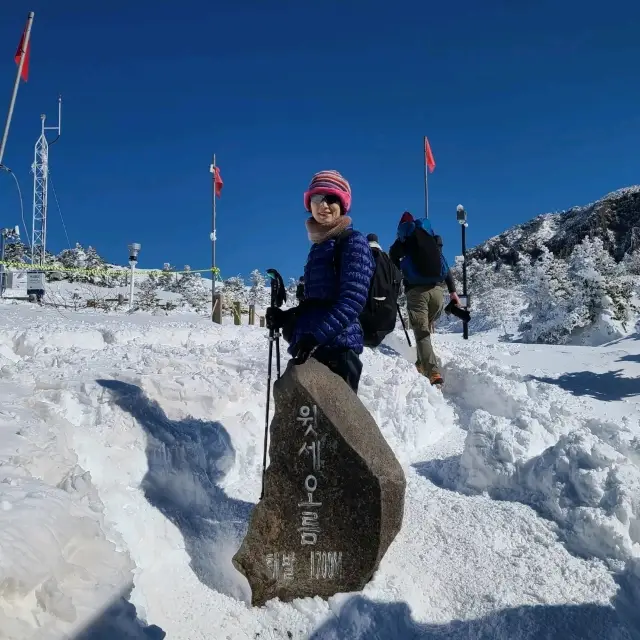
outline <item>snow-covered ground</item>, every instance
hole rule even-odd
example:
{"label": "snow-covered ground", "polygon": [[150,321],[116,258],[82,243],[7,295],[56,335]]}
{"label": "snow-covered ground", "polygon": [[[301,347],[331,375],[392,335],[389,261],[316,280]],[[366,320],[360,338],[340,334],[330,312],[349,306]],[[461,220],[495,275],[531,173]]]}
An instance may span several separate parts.
{"label": "snow-covered ground", "polygon": [[551,639],[640,639],[640,341],[637,336],[600,347],[555,347],[499,342],[498,331],[463,339],[457,334],[436,334],[435,341],[444,365],[446,384],[444,395],[418,376],[401,330],[389,337],[381,349],[365,352],[360,394],[407,472],[405,524],[364,592],[250,607],[247,581],[230,564],[260,491],[268,345],[264,328],[214,324],[198,315],[117,315],[4,304],[0,308],[0,638],[15,640],[156,638],[162,629],[169,640],[311,638],[318,640],[345,638]]}

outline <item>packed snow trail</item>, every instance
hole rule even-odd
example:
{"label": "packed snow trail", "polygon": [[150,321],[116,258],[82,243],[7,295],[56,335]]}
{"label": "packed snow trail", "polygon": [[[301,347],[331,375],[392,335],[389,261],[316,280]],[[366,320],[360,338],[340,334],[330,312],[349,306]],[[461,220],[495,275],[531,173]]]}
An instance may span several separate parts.
{"label": "packed snow trail", "polygon": [[[472,340],[465,344],[456,336],[435,336],[448,379],[444,395],[417,375],[401,331],[379,350],[365,352],[360,394],[407,472],[405,523],[370,584],[359,594],[339,594],[327,602],[317,598],[250,608],[247,581],[230,564],[246,528],[248,513],[259,497],[266,386],[267,342],[264,329],[214,325],[198,317],[109,316],[6,306],[0,320],[0,383],[4,385],[0,469],[0,517],[0,626],[9,638],[58,638],[76,634],[90,611],[112,605],[134,583],[131,599],[139,619],[108,611],[98,623],[130,625],[122,637],[154,637],[144,624],[156,624],[172,639],[227,638],[493,638],[637,638],[640,631],[632,603],[639,576],[637,477],[638,420],[601,421],[559,386],[537,380],[507,363],[515,348]],[[35,533],[46,527],[59,543],[55,550]]]}

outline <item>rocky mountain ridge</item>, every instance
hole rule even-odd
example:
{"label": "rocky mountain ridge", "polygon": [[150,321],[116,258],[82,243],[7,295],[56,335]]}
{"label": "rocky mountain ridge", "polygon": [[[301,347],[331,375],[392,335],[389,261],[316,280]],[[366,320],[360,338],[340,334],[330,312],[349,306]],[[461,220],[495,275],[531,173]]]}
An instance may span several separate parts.
{"label": "rocky mountain ridge", "polygon": [[640,248],[640,185],[635,185],[612,192],[597,201],[584,206],[577,206],[562,212],[542,214],[527,222],[513,227],[468,251],[468,257],[492,263],[502,263],[512,266],[522,259],[535,260],[545,245],[556,257],[565,258],[570,255],[574,247],[586,237],[601,237],[605,247],[617,261],[623,260],[624,255]]}

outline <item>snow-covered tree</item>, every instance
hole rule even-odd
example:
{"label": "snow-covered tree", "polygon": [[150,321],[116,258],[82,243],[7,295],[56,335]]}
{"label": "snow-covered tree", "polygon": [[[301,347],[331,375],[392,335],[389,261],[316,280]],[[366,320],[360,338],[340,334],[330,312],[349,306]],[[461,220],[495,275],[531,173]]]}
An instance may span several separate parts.
{"label": "snow-covered tree", "polygon": [[525,321],[520,325],[524,341],[559,344],[566,343],[574,329],[586,325],[581,315],[574,307],[575,289],[570,279],[566,262],[556,258],[547,247],[543,247],[540,255],[534,263],[525,269],[523,285],[528,304],[525,310]]}
{"label": "snow-covered tree", "polygon": [[625,254],[622,263],[625,270],[628,275],[632,276],[636,276],[640,275],[640,250],[634,250],[636,251],[631,251]]}
{"label": "snow-covered tree", "polygon": [[158,278],[154,273],[150,273],[139,285],[137,289],[137,294],[136,298],[139,308],[146,311],[152,310],[158,307],[160,300],[157,294],[158,292]]}
{"label": "snow-covered tree", "polygon": [[178,279],[175,274],[175,267],[166,262],[163,266],[162,272],[158,279],[158,283],[160,288],[166,291],[173,291]]}
{"label": "snow-covered tree", "polygon": [[207,310],[210,305],[210,292],[207,286],[203,280],[200,273],[191,271],[189,265],[185,265],[184,270],[179,276],[176,284],[174,290],[179,293],[184,301],[197,312],[201,313]]}
{"label": "snow-covered tree", "polygon": [[98,253],[94,247],[88,246],[84,254],[84,268],[91,271],[85,274],[79,274],[79,279],[85,279],[89,282],[98,286],[105,287],[109,287],[122,286],[124,274],[117,273],[113,270],[108,268],[104,259]]}
{"label": "snow-covered tree", "polygon": [[296,304],[296,292],[298,284],[298,279],[290,277],[288,283],[286,287],[287,299],[288,305],[291,306]]}
{"label": "snow-covered tree", "polygon": [[[506,289],[511,288],[517,285],[517,277],[512,267],[502,262],[488,263],[484,260],[479,260],[475,258],[471,258],[467,260],[467,277],[468,289],[474,296],[499,289]],[[463,274],[463,261],[462,256],[457,256],[454,266],[452,267],[453,275],[457,285],[458,292],[462,292]]]}
{"label": "snow-covered tree", "polygon": [[65,249],[58,254],[55,258],[55,264],[60,266],[64,269],[68,269],[71,271],[62,271],[63,278],[71,282],[85,282],[88,280],[73,269],[85,268],[86,254],[82,246],[77,242],[74,248]]}
{"label": "snow-covered tree", "polygon": [[238,275],[226,279],[223,284],[223,288],[222,292],[224,309],[230,311],[234,302],[239,301],[242,307],[246,307],[247,303],[247,292],[245,283],[242,277]]}
{"label": "snow-covered tree", "polygon": [[556,344],[566,343],[578,332],[602,321],[610,327],[616,323],[625,329],[636,311],[631,300],[633,292],[633,277],[628,274],[623,263],[618,263],[605,248],[600,238],[585,238],[576,246],[567,260],[558,260],[545,248],[540,257],[523,275],[523,285],[528,301],[526,312],[527,319],[521,324],[522,337],[528,341]]}
{"label": "snow-covered tree", "polygon": [[126,287],[129,282],[130,274],[130,269],[124,268],[113,268],[109,270],[109,274],[105,276],[102,284],[103,286],[120,287]]}
{"label": "snow-covered tree", "polygon": [[617,263],[604,247],[602,238],[584,238],[580,244],[575,246],[569,259],[569,274],[574,283],[576,292],[575,303],[580,312],[585,323],[594,323],[601,319],[610,319],[621,323],[624,328],[631,319],[633,310],[630,301],[633,291],[633,279],[627,274],[624,263]]}
{"label": "snow-covered tree", "polygon": [[7,242],[5,245],[5,261],[11,263],[25,263],[30,261],[30,248],[21,241],[15,242]]}
{"label": "snow-covered tree", "polygon": [[85,252],[84,259],[84,267],[88,269],[98,269],[104,267],[105,263],[104,259],[99,255],[94,247],[89,246]]}
{"label": "snow-covered tree", "polygon": [[264,308],[268,306],[270,302],[270,293],[264,284],[266,283],[265,278],[257,268],[250,273],[251,287],[248,294],[248,300],[249,304],[253,304],[257,307]]}

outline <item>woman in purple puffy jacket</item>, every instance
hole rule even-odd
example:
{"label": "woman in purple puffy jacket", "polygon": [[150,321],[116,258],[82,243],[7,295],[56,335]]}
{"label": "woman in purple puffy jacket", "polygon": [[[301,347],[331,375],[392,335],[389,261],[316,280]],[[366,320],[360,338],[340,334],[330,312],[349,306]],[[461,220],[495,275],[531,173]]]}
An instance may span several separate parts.
{"label": "woman in purple puffy jacket", "polygon": [[351,188],[346,179],[337,171],[327,170],[314,175],[304,197],[305,208],[312,214],[306,222],[308,236],[312,243],[304,272],[304,299],[300,306],[287,310],[271,308],[267,311],[267,326],[275,328],[289,327],[289,353],[293,356],[295,364],[302,364],[311,355],[345,380],[356,393],[363,365],[359,357],[363,350],[363,333],[358,318],[365,304],[375,264],[368,242],[363,234],[353,229],[351,218],[347,215],[351,206]]}

